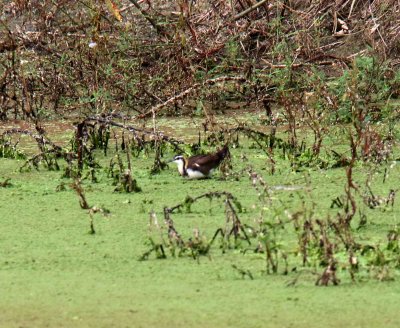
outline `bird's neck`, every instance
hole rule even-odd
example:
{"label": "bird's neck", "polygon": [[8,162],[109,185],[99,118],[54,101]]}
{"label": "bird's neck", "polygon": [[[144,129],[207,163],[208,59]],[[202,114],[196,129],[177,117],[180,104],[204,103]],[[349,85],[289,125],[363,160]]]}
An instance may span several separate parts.
{"label": "bird's neck", "polygon": [[178,172],[179,170],[180,175],[184,176],[187,175],[186,166],[187,164],[185,158],[184,160],[180,161],[177,162]]}

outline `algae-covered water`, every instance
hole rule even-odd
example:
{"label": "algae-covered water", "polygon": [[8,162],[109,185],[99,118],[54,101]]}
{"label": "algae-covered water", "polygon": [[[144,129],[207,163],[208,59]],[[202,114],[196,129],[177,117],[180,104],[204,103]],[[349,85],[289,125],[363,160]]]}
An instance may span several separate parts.
{"label": "algae-covered water", "polygon": [[[282,262],[277,274],[267,274],[265,254],[231,249],[223,253],[216,242],[209,255],[200,257],[198,261],[187,255],[172,257],[166,249],[167,259],[157,259],[152,253],[146,261],[139,261],[142,254],[148,250],[149,213],[153,210],[161,224],[163,220],[163,207],[179,204],[188,196],[194,197],[210,191],[230,191],[242,204],[242,212],[238,214],[243,224],[255,225],[258,220],[274,211],[284,218],[305,206],[310,210],[314,202],[313,216],[323,218],[335,216],[339,209],[331,208],[332,200],[344,193],[346,177],[344,168],[324,170],[310,168],[295,173],[284,160],[278,160],[275,174],[270,176],[267,156],[245,142],[242,147],[231,149],[233,172],[239,172],[250,163],[271,187],[272,205],[262,204],[246,173],[224,180],[219,179],[219,172],[213,179],[189,181],[179,176],[173,164],[157,175],[150,175],[153,158],[142,155],[132,161],[134,175],[143,191],[130,194],[113,192],[112,180],[105,171],[110,158],[102,158],[103,168],[97,174],[97,184],[86,180],[82,183],[89,205],[110,209],[110,216],[94,215],[95,234],[90,234],[89,212],[80,208],[77,195],[69,186],[71,180],[61,178],[62,172],[43,169],[20,173],[18,169],[24,161],[0,159],[0,183],[9,177],[11,186],[0,187],[0,327],[364,327],[400,327],[400,287],[398,270],[392,269],[380,280],[375,271],[361,270],[352,283],[343,261],[338,270],[339,286],[318,287],[314,285],[323,268],[302,267],[300,257],[296,255],[296,237],[292,230],[279,229],[277,237],[290,257],[288,275],[283,274]],[[204,199],[192,205],[190,214],[184,211],[172,215],[176,228],[186,240],[193,235],[193,229],[197,229],[209,239],[225,221],[223,201]],[[388,231],[399,224],[399,205],[396,200],[393,207],[370,209],[357,199],[367,218],[366,226],[357,231],[359,216],[354,217],[354,231],[359,242],[385,246]],[[371,180],[374,192],[380,196],[399,186],[399,168],[391,162],[383,164],[375,171]],[[354,168],[354,180],[362,187],[371,168],[361,163]],[[253,279],[243,275],[231,265],[251,272]],[[299,188],[279,188],[279,186],[294,186]],[[258,242],[252,241],[253,250]]]}

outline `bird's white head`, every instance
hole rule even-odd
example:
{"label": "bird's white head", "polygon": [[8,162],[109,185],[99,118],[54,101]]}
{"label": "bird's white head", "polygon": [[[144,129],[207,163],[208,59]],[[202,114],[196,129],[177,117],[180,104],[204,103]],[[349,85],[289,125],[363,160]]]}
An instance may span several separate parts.
{"label": "bird's white head", "polygon": [[178,167],[178,170],[181,176],[185,175],[185,158],[181,155],[177,155],[173,158],[172,162],[176,163]]}

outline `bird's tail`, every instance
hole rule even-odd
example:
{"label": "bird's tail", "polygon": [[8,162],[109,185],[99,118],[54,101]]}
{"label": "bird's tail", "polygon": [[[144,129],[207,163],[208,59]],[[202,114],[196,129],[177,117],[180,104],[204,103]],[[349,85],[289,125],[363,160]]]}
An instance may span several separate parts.
{"label": "bird's tail", "polygon": [[227,157],[230,156],[229,148],[227,143],[219,150],[218,150],[217,154],[220,159],[221,160],[222,160]]}

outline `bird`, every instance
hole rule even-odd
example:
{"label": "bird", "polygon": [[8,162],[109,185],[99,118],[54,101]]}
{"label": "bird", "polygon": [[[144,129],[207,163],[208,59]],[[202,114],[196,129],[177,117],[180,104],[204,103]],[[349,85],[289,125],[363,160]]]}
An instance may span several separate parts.
{"label": "bird", "polygon": [[224,147],[213,153],[202,155],[197,155],[187,158],[182,155],[177,155],[170,161],[177,164],[180,175],[186,177],[190,179],[198,179],[207,178],[211,177],[213,172],[221,163],[226,157],[230,155],[228,145],[225,143]]}

